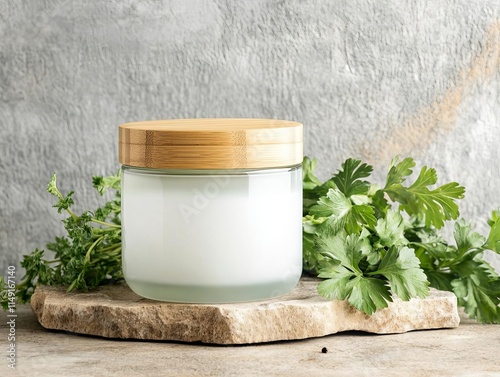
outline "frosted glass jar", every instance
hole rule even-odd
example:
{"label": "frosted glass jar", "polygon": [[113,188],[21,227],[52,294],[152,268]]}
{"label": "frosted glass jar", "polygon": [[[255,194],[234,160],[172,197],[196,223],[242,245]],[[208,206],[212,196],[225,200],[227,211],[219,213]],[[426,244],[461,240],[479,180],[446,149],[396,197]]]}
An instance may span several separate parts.
{"label": "frosted glass jar", "polygon": [[119,126],[119,152],[122,165],[122,213],[123,271],[125,279],[132,290],[144,297],[165,301],[197,303],[222,303],[266,299],[287,293],[294,288],[300,277],[302,269],[302,125],[296,122],[255,119],[186,119],[130,123]]}

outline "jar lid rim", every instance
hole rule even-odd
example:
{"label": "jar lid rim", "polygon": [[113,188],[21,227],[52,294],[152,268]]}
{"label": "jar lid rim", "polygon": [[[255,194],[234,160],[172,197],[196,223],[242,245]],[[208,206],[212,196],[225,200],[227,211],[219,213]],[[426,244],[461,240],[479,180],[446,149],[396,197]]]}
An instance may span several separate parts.
{"label": "jar lid rim", "polygon": [[150,131],[169,132],[181,131],[186,132],[195,132],[216,131],[225,132],[237,130],[267,129],[293,127],[299,127],[303,125],[299,122],[286,120],[276,119],[252,118],[182,118],[174,119],[156,120],[128,122],[118,126],[123,129]]}
{"label": "jar lid rim", "polygon": [[191,168],[214,169],[261,168],[287,166],[301,163],[303,158],[303,127],[301,123],[287,120],[243,118],[201,118],[197,119],[177,119],[126,123],[119,126],[119,159],[122,164],[133,166],[155,168]]}

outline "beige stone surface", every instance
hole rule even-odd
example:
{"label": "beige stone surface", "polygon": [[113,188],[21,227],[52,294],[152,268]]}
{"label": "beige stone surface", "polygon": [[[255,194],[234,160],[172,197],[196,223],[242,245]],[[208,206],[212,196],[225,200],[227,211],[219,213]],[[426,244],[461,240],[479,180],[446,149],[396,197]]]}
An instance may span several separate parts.
{"label": "beige stone surface", "polygon": [[272,300],[247,303],[210,305],[166,303],[143,298],[135,294],[124,284],[102,287],[91,293],[66,293],[64,289],[49,287],[38,287],[32,298],[32,308],[41,325],[47,328],[112,338],[122,338],[212,343],[217,344],[245,344],[318,337],[350,330],[356,330],[379,334],[400,333],[414,330],[458,327],[459,321],[455,297],[452,293],[433,290],[427,299],[413,299],[406,303],[397,299],[385,309],[368,316],[344,302],[324,300],[316,292],[317,279],[303,278],[290,294]]}

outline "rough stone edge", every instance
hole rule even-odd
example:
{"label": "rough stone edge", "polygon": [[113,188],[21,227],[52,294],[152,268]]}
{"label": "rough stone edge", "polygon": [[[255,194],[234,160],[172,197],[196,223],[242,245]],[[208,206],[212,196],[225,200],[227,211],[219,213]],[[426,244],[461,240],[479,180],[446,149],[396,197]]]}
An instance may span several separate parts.
{"label": "rough stone edge", "polygon": [[[284,312],[274,312],[262,313],[258,310],[249,310],[247,316],[237,318],[229,311],[222,314],[229,317],[228,323],[231,327],[232,337],[235,343],[252,343],[320,337],[346,331],[359,331],[377,334],[395,334],[418,330],[449,328],[455,328],[459,326],[460,318],[458,314],[457,301],[453,293],[448,293],[440,297],[430,297],[426,299],[413,299],[409,302],[397,299],[385,309],[377,311],[371,317],[354,308],[345,301],[328,301],[314,304],[314,308],[309,307],[305,309],[306,314],[294,317],[302,318],[315,317],[315,320],[302,323],[301,327],[297,327],[297,323],[279,321],[280,318],[286,318],[286,311],[292,308],[297,309],[302,306],[299,301],[293,305],[282,305]],[[259,340],[254,336],[250,339],[246,323],[256,322],[259,315],[265,315],[267,320],[260,323],[269,323],[272,328],[261,332],[262,336]],[[269,306],[275,307],[280,303],[270,303]],[[279,331],[275,328],[276,323],[280,324]],[[271,333],[276,336],[272,339],[268,338]],[[276,317],[269,321],[269,315]],[[415,311],[415,304],[420,309]],[[290,333],[295,335],[289,338]]]}
{"label": "rough stone edge", "polygon": [[[456,297],[451,292],[439,292],[440,297],[430,297],[424,300],[412,299],[417,301],[420,308],[417,312],[410,310],[417,302],[404,302],[397,299],[385,309],[368,316],[343,301],[331,301],[315,302],[312,311],[309,303],[300,300],[263,302],[256,308],[234,310],[234,306],[205,305],[203,313],[190,313],[191,322],[186,321],[185,317],[190,305],[146,302],[141,306],[139,302],[127,307],[112,307],[104,302],[92,305],[84,301],[76,304],[70,301],[75,297],[52,287],[39,287],[32,298],[32,309],[41,325],[46,328],[111,338],[161,340],[210,343],[215,344],[246,344],[320,337],[351,330],[381,334],[400,333],[416,330],[458,327],[460,320],[458,314]],[[127,322],[139,320],[142,310],[153,311],[156,322],[149,321],[139,326],[125,328],[119,324],[126,318]],[[58,305],[52,309],[51,299],[55,296],[72,304],[63,309]],[[258,335],[247,325],[258,321],[267,328]],[[283,321],[282,317],[310,319],[299,324],[292,321]],[[398,329],[390,328],[388,323],[399,319],[401,324]],[[423,317],[433,311],[430,321],[422,322]],[[91,316],[85,315],[89,306],[93,307]],[[439,301],[438,306],[440,310],[436,311],[436,302],[432,301]],[[308,314],[299,316],[301,310]],[[376,331],[373,326],[381,326]],[[443,313],[452,313],[443,317]],[[56,319],[67,319],[64,322]],[[51,316],[46,315],[52,310]],[[171,332],[173,327],[177,331]]]}

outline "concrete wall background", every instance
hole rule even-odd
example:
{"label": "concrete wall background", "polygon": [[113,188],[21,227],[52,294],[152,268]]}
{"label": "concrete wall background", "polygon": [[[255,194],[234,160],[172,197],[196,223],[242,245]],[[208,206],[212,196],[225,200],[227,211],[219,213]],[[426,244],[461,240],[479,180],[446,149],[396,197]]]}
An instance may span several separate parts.
{"label": "concrete wall background", "polygon": [[52,199],[44,190],[52,172],[57,172],[62,190],[76,190],[77,208],[85,209],[98,203],[89,178],[94,174],[107,174],[117,170],[117,125],[126,121],[190,117],[269,117],[302,121],[306,126],[305,153],[320,158],[320,175],[325,179],[346,157],[358,157],[374,165],[380,182],[393,155],[413,156],[419,163],[437,167],[441,180],[456,180],[467,187],[467,197],[462,203],[462,214],[484,231],[489,212],[500,205],[498,190],[500,183],[500,6],[497,0],[278,1],[264,0],[241,1],[201,0],[139,1],[0,0],[0,271],[19,262],[20,256],[64,233],[57,213],[51,207]]}

